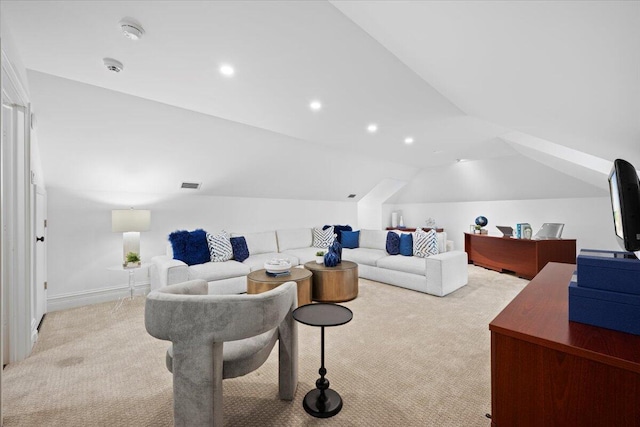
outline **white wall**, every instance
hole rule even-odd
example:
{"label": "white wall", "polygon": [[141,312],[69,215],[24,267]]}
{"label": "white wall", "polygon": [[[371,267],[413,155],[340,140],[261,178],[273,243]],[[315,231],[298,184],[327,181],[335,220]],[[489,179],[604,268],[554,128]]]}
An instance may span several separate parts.
{"label": "white wall", "polygon": [[565,224],[563,238],[577,238],[577,251],[583,248],[621,250],[614,235],[610,201],[608,197],[598,197],[594,198],[555,199],[436,203],[432,203],[384,205],[383,210],[386,226],[390,226],[392,211],[401,209],[406,227],[424,226],[427,218],[431,217],[435,219],[438,226],[445,228],[449,240],[453,240],[455,249],[464,250],[464,232],[468,232],[476,217],[482,215],[488,218],[489,223],[487,227],[490,235],[503,235],[494,226],[502,225],[515,227],[517,223],[526,222],[530,223],[535,233],[544,222],[559,222]]}
{"label": "white wall", "polygon": [[[143,262],[149,261],[151,257],[165,253],[168,234],[174,230],[202,228],[208,231],[251,232],[290,228],[320,226],[326,224],[351,224],[355,226],[357,222],[357,206],[355,202],[344,202],[246,198],[188,195],[168,197],[150,194],[102,193],[73,193],[57,188],[48,188],[48,307],[49,311],[108,300],[127,295],[127,272],[107,270],[121,263],[122,251],[122,233],[112,233],[111,228],[111,210],[131,207],[151,209],[151,231],[141,233],[141,255]],[[141,286],[149,283],[145,269],[136,272],[136,285]]]}

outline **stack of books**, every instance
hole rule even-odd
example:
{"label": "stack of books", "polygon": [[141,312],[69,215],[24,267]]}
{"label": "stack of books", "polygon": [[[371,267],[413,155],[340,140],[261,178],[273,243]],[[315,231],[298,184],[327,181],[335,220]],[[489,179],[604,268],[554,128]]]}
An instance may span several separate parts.
{"label": "stack of books", "polygon": [[279,272],[273,272],[267,271],[266,274],[271,277],[277,277],[288,276],[291,274],[289,269],[285,271]]}

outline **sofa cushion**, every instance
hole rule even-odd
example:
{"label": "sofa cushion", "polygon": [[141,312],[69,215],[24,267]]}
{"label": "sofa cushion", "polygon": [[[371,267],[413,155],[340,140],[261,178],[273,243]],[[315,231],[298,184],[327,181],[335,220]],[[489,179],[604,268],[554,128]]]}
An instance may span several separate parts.
{"label": "sofa cushion", "polygon": [[268,232],[248,233],[244,234],[232,233],[232,237],[244,236],[250,255],[278,252],[277,240],[275,231],[266,231]]}
{"label": "sofa cushion", "polygon": [[385,248],[387,252],[391,255],[398,255],[400,252],[400,235],[390,230],[387,234],[386,246]]}
{"label": "sofa cushion", "polygon": [[245,238],[242,236],[230,237],[230,242],[232,246],[233,256],[234,259],[239,262],[242,262],[248,258],[250,254],[247,246]]}
{"label": "sofa cushion", "polygon": [[313,247],[303,248],[289,249],[280,253],[281,257],[286,258],[290,258],[294,257],[298,259],[299,264],[302,265],[310,261],[315,261],[316,253],[321,249]]}
{"label": "sofa cushion", "polygon": [[[334,229],[334,233],[336,234],[336,240],[338,240],[338,242],[342,243],[342,232],[345,231],[353,231],[352,227],[348,225],[333,225]],[[326,225],[323,227],[323,231],[324,230],[328,229],[332,225]]]}
{"label": "sofa cushion", "polygon": [[243,262],[243,264],[249,266],[250,270],[253,271],[263,269],[266,262],[272,259],[277,259],[284,258],[288,259],[291,263],[292,267],[298,265],[299,261],[297,257],[288,254],[286,255],[276,252],[266,253],[256,255],[252,254]]}
{"label": "sofa cushion", "polygon": [[203,229],[198,229],[193,231],[179,230],[173,232],[168,236],[171,243],[174,258],[184,262],[188,265],[202,264],[210,261],[210,254],[206,237],[206,233]]}
{"label": "sofa cushion", "polygon": [[362,229],[360,232],[360,236],[359,247],[362,248],[376,249],[386,251],[386,240],[387,232],[383,230],[373,230]]}
{"label": "sofa cushion", "polygon": [[308,248],[312,246],[313,240],[311,228],[300,228],[296,229],[276,230],[278,248],[279,252],[283,252],[289,249]]}
{"label": "sofa cushion", "polygon": [[376,265],[380,268],[410,273],[419,275],[426,276],[426,259],[414,256],[388,256],[378,260]]}
{"label": "sofa cushion", "polygon": [[365,248],[359,247],[361,248],[353,249],[344,248],[342,252],[342,260],[352,261],[358,264],[362,264],[372,266],[376,266],[376,262],[381,258],[388,256],[385,250]]}
{"label": "sofa cushion", "polygon": [[333,243],[334,239],[334,230],[333,226],[328,227],[330,228],[325,229],[313,228],[313,246],[319,248],[327,248]]}
{"label": "sofa cushion", "polygon": [[406,256],[412,256],[413,254],[413,241],[412,234],[408,233],[402,233],[400,236],[400,247],[399,245],[400,254]]}
{"label": "sofa cushion", "polygon": [[230,260],[233,255],[233,249],[229,238],[229,234],[223,230],[221,232],[216,234],[208,233],[206,235],[210,256],[210,260],[213,262],[222,262]]}
{"label": "sofa cushion", "polygon": [[250,268],[242,263],[231,260],[230,261],[220,262],[209,262],[191,266],[188,270],[188,274],[189,280],[198,279],[206,280],[207,282],[232,278],[236,277],[245,276],[250,273]]}
{"label": "sofa cushion", "polygon": [[351,249],[359,247],[359,241],[360,231],[342,231],[342,244],[343,248],[351,248]]}

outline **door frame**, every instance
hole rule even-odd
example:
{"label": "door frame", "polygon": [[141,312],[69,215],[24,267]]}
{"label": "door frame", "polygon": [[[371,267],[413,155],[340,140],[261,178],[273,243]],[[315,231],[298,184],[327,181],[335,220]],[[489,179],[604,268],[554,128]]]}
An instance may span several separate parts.
{"label": "door frame", "polygon": [[[0,245],[0,347],[3,343],[4,314],[3,309],[5,294],[3,288],[7,287],[8,304],[11,321],[9,327],[10,361],[1,360],[4,352],[0,351],[0,358],[2,364],[23,359],[29,355],[31,348],[30,320],[32,316],[31,267],[32,251],[35,242],[31,241],[32,216],[31,195],[31,111],[28,95],[18,74],[1,45],[0,39],[0,100],[22,114],[23,119],[22,128],[24,143],[22,147],[17,146],[16,138],[12,138],[11,144],[15,149],[12,164],[17,172],[8,177],[10,182],[6,182],[0,173],[0,226],[4,227],[7,220],[10,220],[11,233],[15,231],[15,244],[8,253],[4,241]],[[5,163],[4,152],[8,141],[0,137],[0,162]],[[0,426],[3,422],[2,399],[2,369],[0,369]],[[16,218],[4,218],[10,206],[14,211]],[[10,283],[5,283],[6,276],[18,278]],[[0,132],[4,126],[2,115],[0,115]],[[18,124],[16,119],[13,124]]]}

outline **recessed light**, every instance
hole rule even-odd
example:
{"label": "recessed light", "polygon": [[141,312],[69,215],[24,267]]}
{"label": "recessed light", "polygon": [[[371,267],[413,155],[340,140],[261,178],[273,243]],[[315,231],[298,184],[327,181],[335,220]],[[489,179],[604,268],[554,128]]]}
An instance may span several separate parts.
{"label": "recessed light", "polygon": [[375,133],[378,129],[378,128],[377,124],[373,123],[367,126],[367,131],[370,133]]}
{"label": "recessed light", "polygon": [[223,64],[220,68],[219,70],[221,74],[222,74],[225,76],[233,76],[235,72],[234,68],[230,65],[226,64]]}
{"label": "recessed light", "polygon": [[118,23],[124,36],[132,40],[139,40],[143,36],[145,32],[141,25],[130,18],[124,18]]}
{"label": "recessed light", "polygon": [[309,106],[311,110],[316,111],[320,110],[322,107],[322,105],[320,101],[315,100],[311,102]]}
{"label": "recessed light", "polygon": [[414,138],[412,137],[406,137],[404,141],[406,145],[407,144],[412,144],[414,142]]}

